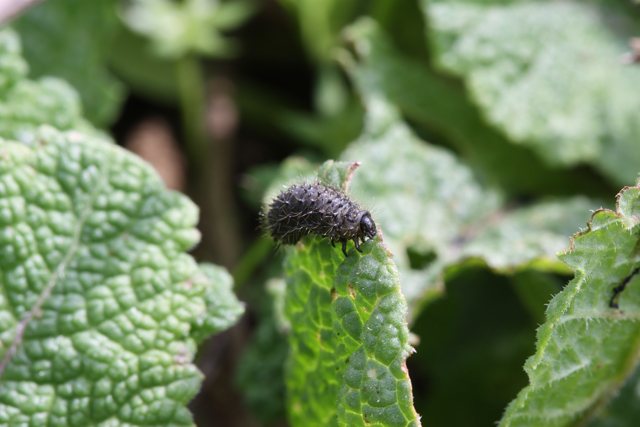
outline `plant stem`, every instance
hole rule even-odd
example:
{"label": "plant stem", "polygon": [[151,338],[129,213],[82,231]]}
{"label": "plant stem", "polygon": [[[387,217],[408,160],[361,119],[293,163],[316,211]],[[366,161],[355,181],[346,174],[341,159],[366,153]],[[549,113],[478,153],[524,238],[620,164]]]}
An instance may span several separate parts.
{"label": "plant stem", "polygon": [[200,177],[204,167],[211,156],[211,150],[207,135],[205,121],[206,115],[205,96],[204,77],[198,58],[192,55],[186,55],[177,61],[177,73],[183,129],[189,165],[193,168],[191,172],[196,176]]}

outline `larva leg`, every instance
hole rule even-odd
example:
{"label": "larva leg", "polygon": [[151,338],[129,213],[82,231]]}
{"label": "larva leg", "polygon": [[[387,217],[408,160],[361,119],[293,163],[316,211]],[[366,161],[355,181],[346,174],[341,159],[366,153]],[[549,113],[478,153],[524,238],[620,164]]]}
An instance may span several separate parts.
{"label": "larva leg", "polygon": [[345,242],[347,241],[343,242],[342,248],[343,254],[344,252],[345,257],[348,257],[347,251],[346,250],[347,246],[347,242]]}
{"label": "larva leg", "polygon": [[355,244],[355,248],[360,252],[362,253],[362,251],[359,246],[358,238],[355,238],[354,240]]}

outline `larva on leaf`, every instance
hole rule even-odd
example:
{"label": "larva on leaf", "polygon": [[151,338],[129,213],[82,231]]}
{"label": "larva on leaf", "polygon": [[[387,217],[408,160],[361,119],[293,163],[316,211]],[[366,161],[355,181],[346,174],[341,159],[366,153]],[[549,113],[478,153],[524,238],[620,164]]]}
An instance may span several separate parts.
{"label": "larva on leaf", "polygon": [[334,188],[318,183],[313,184],[293,185],[274,198],[263,217],[263,226],[274,239],[283,244],[295,244],[304,236],[312,233],[331,239],[331,243],[335,248],[335,242],[342,243],[342,252],[347,256],[347,241],[354,241],[356,249],[361,252],[359,243],[365,241],[365,237],[373,239],[378,231],[369,211],[362,209],[343,192]]}

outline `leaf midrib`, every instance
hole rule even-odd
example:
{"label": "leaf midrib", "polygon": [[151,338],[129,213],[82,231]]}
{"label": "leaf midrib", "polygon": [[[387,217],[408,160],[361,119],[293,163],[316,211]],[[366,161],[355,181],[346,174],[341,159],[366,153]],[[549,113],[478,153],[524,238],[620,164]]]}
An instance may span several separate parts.
{"label": "leaf midrib", "polygon": [[[33,318],[40,312],[41,308],[50,296],[61,277],[63,277],[66,269],[81,245],[80,243],[83,229],[87,219],[93,211],[93,206],[96,199],[101,192],[109,178],[110,172],[110,168],[114,154],[114,150],[106,150],[109,154],[105,160],[102,176],[89,198],[86,206],[79,215],[73,235],[72,244],[65,256],[58,266],[40,295],[37,300],[15,327],[16,331],[12,344],[6,351],[0,363],[0,380],[13,355],[23,340],[25,330]],[[31,150],[32,155],[36,156],[36,150]]]}

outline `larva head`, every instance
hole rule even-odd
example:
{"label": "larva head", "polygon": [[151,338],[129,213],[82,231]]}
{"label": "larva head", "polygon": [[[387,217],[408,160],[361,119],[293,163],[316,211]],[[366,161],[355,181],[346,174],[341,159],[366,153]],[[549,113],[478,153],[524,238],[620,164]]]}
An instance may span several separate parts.
{"label": "larva head", "polygon": [[367,211],[363,211],[360,215],[361,217],[359,223],[359,230],[361,235],[371,238],[371,239],[375,237],[377,231],[375,223],[371,217],[370,213]]}

